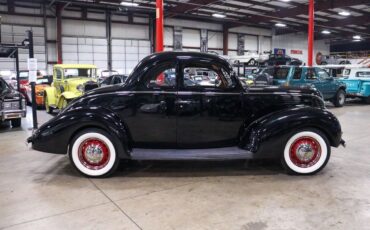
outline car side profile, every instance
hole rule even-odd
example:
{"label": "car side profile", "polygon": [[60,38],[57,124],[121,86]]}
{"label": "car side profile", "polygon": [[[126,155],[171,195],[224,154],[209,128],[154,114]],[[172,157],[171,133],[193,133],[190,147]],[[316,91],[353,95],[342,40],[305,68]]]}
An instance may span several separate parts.
{"label": "car side profile", "polygon": [[370,68],[362,67],[346,67],[348,68],[344,69],[342,78],[340,78],[340,81],[346,84],[348,93],[347,92],[347,97],[354,98],[360,98],[366,103],[370,104]]}
{"label": "car side profile", "polygon": [[[331,146],[336,147],[343,143],[341,127],[336,117],[326,109],[318,91],[314,89],[305,89],[280,86],[254,87],[243,87],[229,63],[224,59],[216,55],[193,52],[163,52],[150,55],[139,62],[124,84],[99,88],[91,91],[73,101],[55,117],[41,126],[28,140],[33,149],[45,152],[61,154],[69,154],[72,163],[79,172],[90,177],[103,177],[112,173],[117,169],[120,159],[143,160],[220,160],[262,158],[279,158],[289,173],[306,174],[313,174],[324,168],[330,158]],[[217,76],[218,81],[214,81],[213,85],[202,85],[186,79],[186,74],[193,69],[206,70]],[[173,76],[175,80],[165,81],[165,76]]]}
{"label": "car side profile", "polygon": [[322,95],[323,99],[332,102],[336,107],[340,107],[344,106],[345,102],[346,94],[346,85],[329,75],[324,69],[316,67],[296,66],[280,66],[276,67],[268,67],[259,73],[262,74],[267,74],[273,77],[273,85],[286,85],[300,87],[314,87],[319,90]]}

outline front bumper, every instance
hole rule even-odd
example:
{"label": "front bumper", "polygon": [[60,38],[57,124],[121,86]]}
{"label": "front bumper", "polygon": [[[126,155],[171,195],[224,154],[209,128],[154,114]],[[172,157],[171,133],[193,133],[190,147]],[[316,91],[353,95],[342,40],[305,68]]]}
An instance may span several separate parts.
{"label": "front bumper", "polygon": [[16,119],[24,117],[26,117],[26,109],[22,110],[14,110],[4,111],[0,111],[0,120],[3,121],[7,120]]}

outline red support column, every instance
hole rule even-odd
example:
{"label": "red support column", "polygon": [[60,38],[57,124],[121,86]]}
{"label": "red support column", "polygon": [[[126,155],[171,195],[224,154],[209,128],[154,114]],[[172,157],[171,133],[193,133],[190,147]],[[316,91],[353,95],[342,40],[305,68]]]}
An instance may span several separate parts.
{"label": "red support column", "polygon": [[163,9],[163,0],[156,0],[156,42],[155,51],[158,52],[162,52],[163,50],[163,24],[164,20]]}
{"label": "red support column", "polygon": [[313,65],[313,61],[314,37],[314,0],[309,0],[309,14],[308,33],[308,66],[312,66]]}
{"label": "red support column", "polygon": [[63,8],[62,5],[58,4],[56,6],[56,22],[57,26],[56,30],[57,36],[56,34],[57,50],[57,62],[58,64],[62,64],[62,20],[61,13]]}

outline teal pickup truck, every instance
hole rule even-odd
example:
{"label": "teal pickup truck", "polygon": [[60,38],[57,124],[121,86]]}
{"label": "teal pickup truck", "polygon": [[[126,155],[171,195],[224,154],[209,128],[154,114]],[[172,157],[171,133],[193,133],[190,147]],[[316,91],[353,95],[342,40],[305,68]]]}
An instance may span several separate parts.
{"label": "teal pickup truck", "polygon": [[346,92],[346,85],[342,82],[335,79],[327,73],[324,69],[316,67],[294,66],[275,66],[273,67],[268,67],[259,72],[259,75],[265,75],[272,76],[274,85],[281,85],[301,87],[314,87],[320,91],[322,95],[324,100],[330,101],[337,107],[341,107],[345,104]]}
{"label": "teal pickup truck", "polygon": [[347,97],[354,98],[360,98],[366,103],[370,104],[370,68],[360,68],[356,67],[354,68],[346,68],[343,72],[343,77],[339,79],[342,82],[346,84],[347,88]]}

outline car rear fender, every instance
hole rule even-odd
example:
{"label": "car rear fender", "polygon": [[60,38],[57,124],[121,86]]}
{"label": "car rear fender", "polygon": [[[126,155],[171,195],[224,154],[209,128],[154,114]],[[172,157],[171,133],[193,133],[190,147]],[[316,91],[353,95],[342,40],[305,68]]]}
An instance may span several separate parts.
{"label": "car rear fender", "polygon": [[80,109],[77,111],[72,110],[63,112],[40,127],[32,136],[28,141],[33,143],[33,148],[40,151],[52,153],[63,154],[67,153],[68,148],[71,141],[78,133],[86,129],[94,128],[101,129],[109,133],[112,137],[120,158],[128,158],[129,156],[131,139],[127,127],[115,113],[107,109],[99,107],[94,108]]}
{"label": "car rear fender", "polygon": [[276,153],[280,153],[289,137],[296,131],[307,128],[313,128],[318,130],[325,134],[330,142],[331,146],[338,147],[341,142],[342,131],[339,122],[335,116],[327,110],[313,107],[294,107],[271,113],[256,120],[248,125],[244,125],[241,131],[239,146],[240,147],[256,154],[256,157],[272,157],[276,156]]}
{"label": "car rear fender", "polygon": [[47,87],[43,90],[45,90],[45,97],[47,97],[49,105],[56,105],[55,89],[54,87]]}

